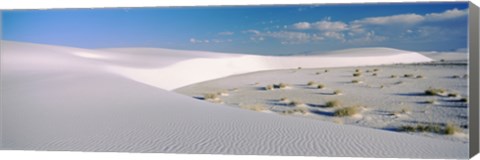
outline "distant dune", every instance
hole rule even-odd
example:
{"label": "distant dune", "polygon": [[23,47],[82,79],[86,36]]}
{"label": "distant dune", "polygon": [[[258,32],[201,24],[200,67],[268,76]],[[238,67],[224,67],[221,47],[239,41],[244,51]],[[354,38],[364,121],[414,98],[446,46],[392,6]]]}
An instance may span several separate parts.
{"label": "distant dune", "polygon": [[390,55],[378,55],[366,58],[329,57],[323,56],[299,57],[269,57],[246,55],[230,55],[215,56],[212,52],[198,55],[193,52],[179,52],[183,57],[179,58],[172,55],[166,60],[173,60],[177,62],[161,64],[163,52],[156,56],[155,51],[148,53],[115,52],[115,50],[93,50],[5,41],[2,41],[2,50],[1,55],[3,140],[2,149],[25,150],[111,151],[122,152],[202,153],[217,154],[248,154],[279,155],[373,157],[436,158],[466,158],[468,154],[468,144],[457,143],[346,125],[339,125],[306,119],[254,112],[200,101],[167,90],[197,82],[229,75],[260,70],[300,67],[333,67],[338,66],[422,62],[431,60],[414,52]]}

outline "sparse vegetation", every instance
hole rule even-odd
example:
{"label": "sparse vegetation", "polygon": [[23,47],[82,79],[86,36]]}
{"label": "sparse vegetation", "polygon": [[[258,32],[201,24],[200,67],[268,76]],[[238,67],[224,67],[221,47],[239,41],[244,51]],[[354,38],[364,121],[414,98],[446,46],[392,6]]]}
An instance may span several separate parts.
{"label": "sparse vegetation", "polygon": [[254,104],[252,105],[248,105],[240,106],[240,108],[245,109],[246,109],[259,112],[268,110],[264,105],[258,104]]}
{"label": "sparse vegetation", "polygon": [[287,87],[288,85],[285,83],[279,83],[278,86],[278,88],[283,89]]}
{"label": "sparse vegetation", "polygon": [[412,74],[404,74],[405,79],[406,78],[410,78],[415,76]]}
{"label": "sparse vegetation", "polygon": [[297,69],[302,69],[302,67],[298,67]]}
{"label": "sparse vegetation", "polygon": [[336,90],[335,91],[334,89],[333,94],[338,95],[342,93],[342,91],[338,89]]}
{"label": "sparse vegetation", "polygon": [[395,75],[391,75],[390,78],[397,78],[397,76]]}
{"label": "sparse vegetation", "polygon": [[460,95],[457,93],[450,93],[446,96],[451,97],[458,97]]}
{"label": "sparse vegetation", "polygon": [[264,89],[267,90],[273,90],[274,88],[274,86],[272,85],[267,85],[267,87],[266,85]]}
{"label": "sparse vegetation", "polygon": [[415,126],[411,125],[405,125],[400,127],[399,129],[400,131],[409,132],[428,132],[440,134],[452,135],[460,131],[460,130],[455,124],[451,123],[447,123],[445,127],[443,127],[437,124],[424,124],[426,125],[419,124]]}
{"label": "sparse vegetation", "polygon": [[312,86],[316,83],[313,81],[309,81],[307,84],[307,85]]}
{"label": "sparse vegetation", "polygon": [[284,97],[280,98],[280,101],[285,102],[289,102],[291,100],[287,99],[289,98]]}
{"label": "sparse vegetation", "polygon": [[460,129],[454,124],[452,123],[447,123],[445,129],[445,134],[450,135],[452,135],[456,133],[457,131],[458,133]]}
{"label": "sparse vegetation", "polygon": [[361,70],[360,69],[356,69],[355,72],[361,72]]}
{"label": "sparse vegetation", "polygon": [[352,76],[356,77],[361,76],[361,73],[359,72],[357,72],[352,74],[354,75]]}
{"label": "sparse vegetation", "polygon": [[292,114],[296,113],[307,114],[309,112],[308,108],[292,108],[294,109],[284,110],[280,113],[285,114]]}
{"label": "sparse vegetation", "polygon": [[416,78],[418,79],[420,79],[425,78],[421,75],[417,75]]}
{"label": "sparse vegetation", "polygon": [[460,78],[460,76],[458,75],[453,75],[452,78],[457,79],[455,78]]}
{"label": "sparse vegetation", "polygon": [[328,72],[328,70],[324,70],[324,72]]}
{"label": "sparse vegetation", "polygon": [[304,105],[304,103],[296,100],[292,100],[294,101],[291,101],[287,104],[291,106],[296,106],[296,107]]}
{"label": "sparse vegetation", "polygon": [[334,116],[342,117],[347,116],[351,116],[357,114],[359,112],[359,108],[355,106],[351,106],[353,107],[347,107],[338,109],[334,111]]}
{"label": "sparse vegetation", "polygon": [[379,71],[380,70],[376,68],[372,70],[374,71],[375,72]]}
{"label": "sparse vegetation", "polygon": [[336,100],[333,100],[329,101],[325,103],[325,107],[331,108],[334,107],[339,107],[340,105],[340,101]]}
{"label": "sparse vegetation", "polygon": [[465,98],[462,98],[458,101],[463,102],[468,102],[468,98],[464,97]]}
{"label": "sparse vegetation", "polygon": [[353,80],[350,82],[355,83],[360,83],[362,81],[358,80]]}
{"label": "sparse vegetation", "polygon": [[207,100],[215,100],[219,99],[219,95],[216,93],[208,93],[204,95],[204,99]]}
{"label": "sparse vegetation", "polygon": [[318,89],[322,89],[326,87],[322,84],[318,84],[317,87]]}
{"label": "sparse vegetation", "polygon": [[377,73],[373,73],[372,76],[377,76]]}
{"label": "sparse vegetation", "polygon": [[425,102],[425,103],[430,104],[436,104],[437,103],[436,100],[428,100],[426,101]]}
{"label": "sparse vegetation", "polygon": [[425,94],[428,95],[433,95],[431,96],[436,95],[441,95],[445,93],[447,91],[444,89],[430,88],[426,90],[425,89]]}
{"label": "sparse vegetation", "polygon": [[320,72],[317,72],[314,74],[319,75],[320,75]]}

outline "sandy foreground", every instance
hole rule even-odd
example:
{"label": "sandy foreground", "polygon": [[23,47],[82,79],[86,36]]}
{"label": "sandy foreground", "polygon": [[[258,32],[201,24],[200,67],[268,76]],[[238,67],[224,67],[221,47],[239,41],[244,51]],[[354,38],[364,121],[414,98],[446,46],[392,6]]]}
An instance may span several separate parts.
{"label": "sandy foreground", "polygon": [[[287,57],[270,57],[221,54],[206,52],[197,53],[176,51],[181,56],[171,55],[169,50],[156,54],[158,50],[145,48],[143,53],[134,54],[125,49],[93,50],[5,41],[1,41],[1,65],[2,149],[25,150],[47,150],[180,153],[288,155],[319,156],[433,158],[468,158],[468,144],[456,139],[434,138],[395,132],[373,128],[368,125],[340,125],[321,118],[319,119],[251,111],[227,105],[236,101],[252,102],[235,94],[240,93],[249,94],[266,92],[261,90],[256,90],[252,83],[259,82],[258,87],[281,80],[293,85],[288,91],[300,91],[285,94],[292,97],[300,92],[317,93],[322,97],[330,97],[306,86],[298,89],[307,76],[327,76],[314,74],[315,69],[305,69],[328,67],[331,75],[346,76],[338,82],[323,80],[327,88],[344,85],[342,99],[346,104],[348,96],[354,93],[352,88],[367,93],[376,88],[367,88],[367,84],[385,83],[386,87],[389,82],[371,77],[363,76],[365,83],[353,85],[343,81],[351,81],[351,62],[340,56],[325,57],[319,56],[307,57],[296,57],[293,62]],[[366,58],[358,57],[355,65],[376,65],[394,63],[421,62],[431,61],[431,59],[416,53],[385,49],[381,49],[399,53]],[[238,91],[226,94],[221,98],[226,104],[217,104],[176,93],[169,90],[196,86],[202,88],[200,91],[210,92],[209,82],[216,87],[231,89],[236,86]],[[457,78],[457,87],[449,82],[438,82],[438,86],[457,91],[462,97],[466,83]],[[438,75],[430,72],[421,72],[426,79],[400,79],[406,84],[425,81]],[[448,114],[453,108],[432,106],[431,112]],[[395,70],[396,67],[383,66],[376,78],[385,76],[384,71]],[[370,111],[377,109],[373,100],[364,102]],[[242,73],[247,73],[197,84],[194,83]],[[304,101],[318,99],[317,103],[322,103],[324,99],[306,97]],[[453,114],[463,114],[464,109],[458,108]],[[381,122],[382,117],[371,116],[385,125],[390,122]],[[249,73],[257,70],[277,70],[265,72]],[[398,89],[384,87],[384,90],[392,92]],[[255,81],[248,80],[249,75],[256,77]],[[411,110],[416,111],[418,107],[415,103]],[[299,76],[281,77],[297,73]],[[397,101],[409,99],[407,95]],[[414,113],[409,116],[415,117],[422,117]],[[418,87],[419,92],[423,92],[424,87]],[[453,69],[462,70],[461,66],[457,66]],[[218,66],[229,66],[216,70]],[[353,102],[362,97],[350,99]],[[205,70],[213,69],[213,74]],[[364,124],[374,124],[372,120]],[[394,73],[403,73],[404,69]],[[436,97],[440,101],[445,97]],[[421,100],[415,97],[412,101]],[[262,104],[266,101],[258,100]],[[364,95],[372,97],[376,95]]]}

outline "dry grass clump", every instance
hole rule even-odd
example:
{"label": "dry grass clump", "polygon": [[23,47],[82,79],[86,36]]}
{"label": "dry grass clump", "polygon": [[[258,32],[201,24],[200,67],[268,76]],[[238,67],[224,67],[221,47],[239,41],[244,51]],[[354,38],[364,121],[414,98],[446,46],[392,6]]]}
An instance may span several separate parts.
{"label": "dry grass clump", "polygon": [[377,76],[377,73],[373,73],[372,76]]}
{"label": "dry grass clump", "polygon": [[460,76],[458,75],[453,75],[452,78],[460,78]]}
{"label": "dry grass clump", "polygon": [[446,91],[445,89],[435,88],[430,88],[426,90],[425,89],[425,94],[428,95],[433,95],[431,96],[436,95],[441,95],[447,92]]}
{"label": "dry grass clump", "polygon": [[372,70],[374,71],[375,72],[379,71],[380,70],[376,68]]}
{"label": "dry grass clump", "polygon": [[406,107],[402,108],[402,109],[398,111],[394,111],[393,114],[396,115],[407,114],[411,113],[411,109]]}
{"label": "dry grass clump", "polygon": [[361,76],[361,73],[360,72],[355,72],[357,73],[353,73],[354,78],[355,77],[357,77]]}
{"label": "dry grass clump", "polygon": [[273,86],[275,87],[273,88],[284,89],[288,87],[288,84],[284,83],[280,83],[276,85],[274,84]]}
{"label": "dry grass clump", "polygon": [[445,131],[444,133],[448,135],[452,135],[460,131],[460,130],[455,124],[451,123],[447,123],[446,128],[445,126]]}
{"label": "dry grass clump", "polygon": [[468,98],[464,97],[465,98],[462,98],[458,101],[463,102],[468,102]]}
{"label": "dry grass clump", "polygon": [[324,72],[328,72],[330,70],[325,69]]}
{"label": "dry grass clump", "polygon": [[425,103],[430,104],[437,104],[437,101],[435,100],[428,100],[426,101],[425,102]]}
{"label": "dry grass clump", "polygon": [[306,84],[309,86],[311,86],[315,85],[315,82],[314,81],[310,81]]}
{"label": "dry grass clump", "polygon": [[317,87],[318,89],[322,89],[325,88],[325,85],[321,84],[318,84]]}
{"label": "dry grass clump", "polygon": [[240,107],[240,108],[250,110],[259,112],[268,110],[264,105],[260,104],[254,104],[252,105],[245,105]]}
{"label": "dry grass clump", "polygon": [[204,99],[207,100],[215,100],[219,99],[219,95],[216,93],[208,93],[204,95]]}
{"label": "dry grass clump", "polygon": [[443,129],[442,126],[435,124],[429,124],[423,125],[419,124],[415,126],[411,125],[405,125],[400,127],[399,129],[400,131],[409,132],[430,132],[440,134],[452,135],[460,131],[460,130],[455,124],[451,123],[447,123],[447,124]]}
{"label": "dry grass clump", "polygon": [[295,109],[284,110],[280,112],[283,114],[293,114],[295,113],[306,114],[310,111],[309,110],[308,108],[293,108]]}
{"label": "dry grass clump", "polygon": [[421,75],[417,75],[416,78],[418,79],[420,79],[425,78]]}
{"label": "dry grass clump", "polygon": [[339,107],[340,105],[340,101],[338,100],[333,100],[329,101],[325,103],[325,107],[331,108],[334,107]]}
{"label": "dry grass clump", "polygon": [[358,113],[359,113],[359,108],[355,106],[351,106],[353,107],[347,107],[338,109],[334,111],[334,116],[342,117],[347,116],[352,116]]}
{"label": "dry grass clump", "polygon": [[361,72],[361,70],[360,69],[356,69],[355,72]]}
{"label": "dry grass clump", "polygon": [[391,75],[390,78],[397,78],[397,76],[395,75]]}
{"label": "dry grass clump", "polygon": [[333,93],[334,95],[338,95],[342,94],[342,91],[338,89],[336,90],[334,90]]}
{"label": "dry grass clump", "polygon": [[296,106],[296,107],[304,105],[304,103],[300,101],[294,100],[291,101],[287,104],[291,106]]}
{"label": "dry grass clump", "polygon": [[320,75],[320,72],[317,72],[314,74],[319,75]]}
{"label": "dry grass clump", "polygon": [[406,78],[410,78],[415,76],[412,74],[404,74],[405,79]]}
{"label": "dry grass clump", "polygon": [[448,95],[446,96],[451,97],[458,97],[460,95],[457,93],[448,93]]}
{"label": "dry grass clump", "polygon": [[358,80],[353,80],[350,82],[355,83],[360,83],[362,81]]}
{"label": "dry grass clump", "polygon": [[290,102],[290,99],[286,98],[287,97],[284,97],[280,98],[280,101],[283,102]]}
{"label": "dry grass clump", "polygon": [[299,70],[303,68],[301,67],[296,68],[299,69]]}
{"label": "dry grass clump", "polygon": [[267,87],[266,85],[264,89],[267,90],[273,90],[274,89],[273,85],[267,85]]}

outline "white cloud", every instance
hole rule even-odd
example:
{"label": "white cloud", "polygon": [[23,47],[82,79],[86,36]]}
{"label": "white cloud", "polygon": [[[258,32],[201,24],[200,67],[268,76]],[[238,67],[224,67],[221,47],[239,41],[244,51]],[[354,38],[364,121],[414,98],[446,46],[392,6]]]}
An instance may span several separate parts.
{"label": "white cloud", "polygon": [[190,38],[190,40],[189,41],[194,44],[200,43],[204,43],[203,42],[202,40],[198,40],[194,38]]}
{"label": "white cloud", "polygon": [[467,9],[461,10],[459,10],[456,8],[453,9],[444,11],[445,12],[439,13],[431,13],[423,15],[415,14],[402,14],[389,16],[375,17],[371,17],[353,21],[351,24],[364,25],[396,25],[400,24],[407,25],[411,25],[416,24],[427,21],[440,21],[452,19],[461,17],[469,15]]}
{"label": "white cloud", "polygon": [[425,20],[425,17],[422,16],[417,14],[401,14],[399,15],[387,16],[379,17],[375,17],[365,18],[360,20],[356,20],[352,22],[352,24],[367,25],[369,24],[374,25],[386,25],[405,24],[415,24]]}
{"label": "white cloud", "polygon": [[324,20],[311,23],[307,22],[300,22],[293,24],[293,28],[300,30],[311,29],[316,29],[322,31],[340,31],[348,29],[348,25],[346,23],[339,21],[333,21],[333,22],[328,19]]}
{"label": "white cloud", "polygon": [[234,40],[230,39],[222,40],[221,39],[217,39],[207,40],[209,39],[204,40],[200,40],[193,38],[191,38],[189,39],[190,43],[196,44],[207,43],[222,43],[231,42]]}
{"label": "white cloud", "polygon": [[234,35],[234,32],[226,31],[224,32],[219,32],[218,35],[226,36],[233,35]]}
{"label": "white cloud", "polygon": [[252,33],[256,35],[259,35],[260,33],[260,31],[251,29],[252,30],[247,30],[242,32],[245,33]]}
{"label": "white cloud", "polygon": [[324,40],[325,38],[317,34],[312,34],[301,32],[282,31],[274,32],[269,32],[271,31],[264,32],[249,30],[250,32],[248,33],[253,33],[253,34],[250,38],[250,40],[255,41],[263,41],[267,39],[265,38],[270,38],[274,39],[279,40],[281,44],[297,44],[310,42]]}
{"label": "white cloud", "polygon": [[296,29],[302,30],[306,29],[310,29],[311,27],[310,23],[306,22],[301,22],[293,24],[293,27]]}
{"label": "white cloud", "polygon": [[452,19],[460,17],[463,17],[468,15],[468,11],[467,9],[461,10],[455,8],[451,10],[447,10],[441,13],[434,13],[426,14],[425,17],[428,21],[439,21]]}

